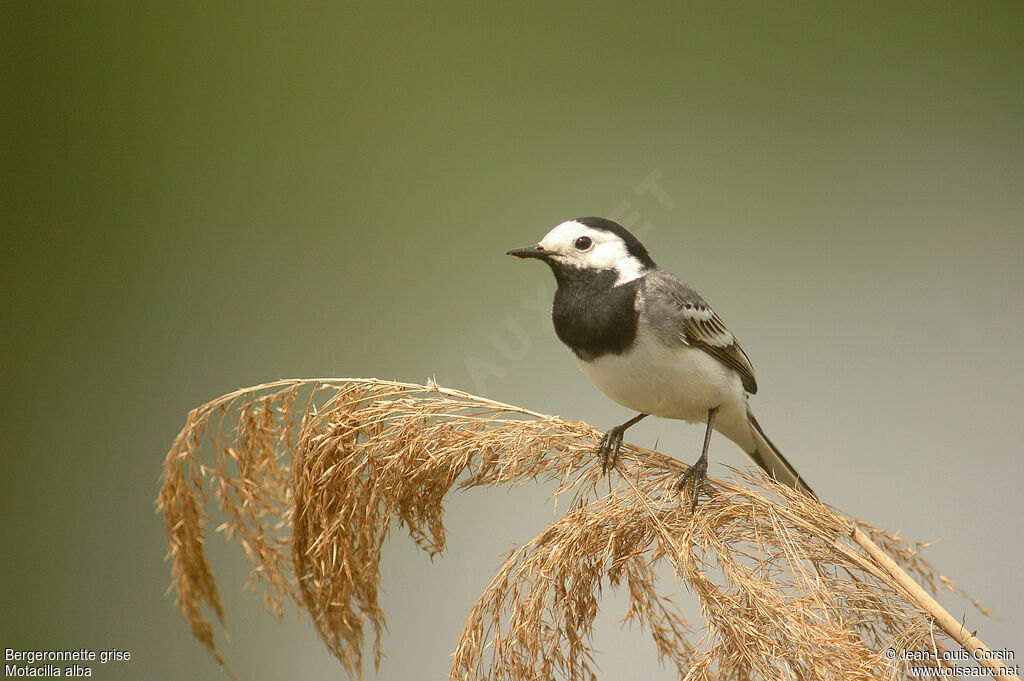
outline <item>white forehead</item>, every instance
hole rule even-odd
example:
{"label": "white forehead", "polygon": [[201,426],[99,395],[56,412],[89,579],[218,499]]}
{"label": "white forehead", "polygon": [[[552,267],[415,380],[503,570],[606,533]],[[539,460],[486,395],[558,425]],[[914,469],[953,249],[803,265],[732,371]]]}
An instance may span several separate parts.
{"label": "white forehead", "polygon": [[570,220],[557,225],[548,232],[538,244],[549,250],[563,250],[559,247],[571,246],[579,236],[588,236],[596,244],[601,240],[611,237],[618,240],[615,235],[589,227],[574,220]]}
{"label": "white forehead", "polygon": [[[558,225],[549,231],[538,244],[545,249],[553,253],[555,259],[564,264],[587,269],[611,269],[619,272],[615,285],[626,283],[642,276],[645,266],[637,259],[628,253],[625,244],[619,236],[611,232],[590,227],[574,220],[569,220]],[[575,248],[575,243],[582,235],[590,238],[592,245],[588,250],[582,251]]]}

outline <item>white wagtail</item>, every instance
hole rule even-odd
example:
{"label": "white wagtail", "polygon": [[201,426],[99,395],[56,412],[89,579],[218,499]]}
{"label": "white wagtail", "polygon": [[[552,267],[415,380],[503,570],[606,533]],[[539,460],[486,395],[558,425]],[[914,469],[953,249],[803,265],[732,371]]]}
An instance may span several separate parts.
{"label": "white wagtail", "polygon": [[516,257],[540,259],[549,265],[558,283],[551,313],[556,334],[572,351],[584,375],[611,400],[641,413],[604,433],[597,450],[605,469],[614,464],[625,430],[650,414],[706,424],[702,455],[679,480],[680,489],[692,477],[694,507],[701,488],[706,492],[707,454],[713,428],[734,442],[775,479],[814,497],[812,491],[764,433],[748,406],[747,396],[758,389],[750,361],[722,320],[696,291],[673,274],[658,267],[636,236],[614,221],[597,217],[583,217],[556,225],[538,244],[506,252]]}

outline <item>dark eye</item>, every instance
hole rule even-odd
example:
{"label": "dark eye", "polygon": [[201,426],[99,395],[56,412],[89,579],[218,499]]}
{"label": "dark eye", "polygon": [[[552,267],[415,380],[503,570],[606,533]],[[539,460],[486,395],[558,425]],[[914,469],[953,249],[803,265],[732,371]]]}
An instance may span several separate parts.
{"label": "dark eye", "polygon": [[577,238],[574,245],[577,250],[584,251],[588,250],[592,246],[592,241],[590,237],[582,236]]}

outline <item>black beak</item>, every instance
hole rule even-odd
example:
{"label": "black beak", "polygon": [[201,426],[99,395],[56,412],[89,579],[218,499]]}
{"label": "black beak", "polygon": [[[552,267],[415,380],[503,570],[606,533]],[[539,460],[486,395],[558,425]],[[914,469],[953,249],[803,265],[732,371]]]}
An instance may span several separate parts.
{"label": "black beak", "polygon": [[552,254],[539,245],[535,245],[525,247],[512,249],[506,252],[506,254],[520,258],[529,258],[546,259]]}

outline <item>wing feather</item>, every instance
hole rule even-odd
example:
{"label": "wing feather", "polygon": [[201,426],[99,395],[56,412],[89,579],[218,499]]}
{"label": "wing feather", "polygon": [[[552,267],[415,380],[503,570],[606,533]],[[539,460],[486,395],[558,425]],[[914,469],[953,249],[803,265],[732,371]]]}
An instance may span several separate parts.
{"label": "wing feather", "polygon": [[644,278],[645,294],[643,298],[648,309],[647,319],[657,331],[670,332],[684,344],[701,349],[739,373],[745,390],[752,394],[756,393],[757,386],[751,362],[723,321],[704,299],[692,288],[673,274],[659,269],[649,273]]}

